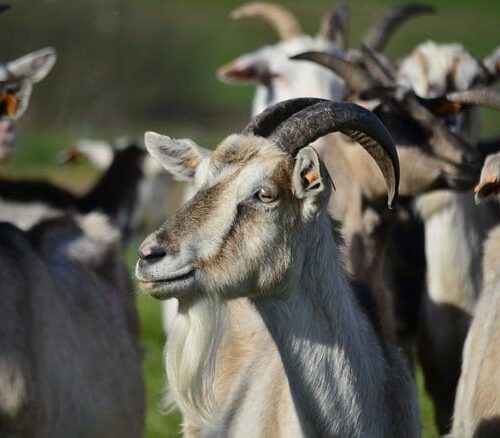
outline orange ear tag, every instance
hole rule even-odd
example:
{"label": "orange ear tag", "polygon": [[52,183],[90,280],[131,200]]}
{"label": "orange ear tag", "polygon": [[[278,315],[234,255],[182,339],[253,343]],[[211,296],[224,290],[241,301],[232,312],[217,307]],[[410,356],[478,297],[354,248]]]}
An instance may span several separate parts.
{"label": "orange ear tag", "polygon": [[304,177],[308,182],[310,184],[319,179],[320,179],[320,175],[316,172],[308,172],[308,173],[304,175]]}
{"label": "orange ear tag", "polygon": [[17,112],[18,108],[18,103],[17,99],[15,95],[9,94],[3,94],[5,95],[0,95],[0,109],[1,115],[6,115],[9,117],[14,117]]}
{"label": "orange ear tag", "polygon": [[197,158],[191,157],[193,158],[189,158],[187,162],[188,166],[194,169],[195,168],[196,168],[199,163],[199,160]]}

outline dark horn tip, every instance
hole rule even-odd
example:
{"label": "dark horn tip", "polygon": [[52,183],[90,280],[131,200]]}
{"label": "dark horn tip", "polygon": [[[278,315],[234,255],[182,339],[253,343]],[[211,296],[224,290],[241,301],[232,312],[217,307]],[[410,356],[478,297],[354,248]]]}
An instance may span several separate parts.
{"label": "dark horn tip", "polygon": [[11,9],[12,6],[7,4],[0,4],[0,14],[10,9]]}

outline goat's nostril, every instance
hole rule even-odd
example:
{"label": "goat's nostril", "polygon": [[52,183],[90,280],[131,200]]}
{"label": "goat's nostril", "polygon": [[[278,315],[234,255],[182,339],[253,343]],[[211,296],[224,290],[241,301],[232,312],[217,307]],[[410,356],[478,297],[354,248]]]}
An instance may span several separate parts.
{"label": "goat's nostril", "polygon": [[140,259],[145,261],[152,262],[158,261],[158,260],[162,258],[166,255],[166,251],[162,248],[160,247],[156,247],[146,246],[139,249],[139,255]]}

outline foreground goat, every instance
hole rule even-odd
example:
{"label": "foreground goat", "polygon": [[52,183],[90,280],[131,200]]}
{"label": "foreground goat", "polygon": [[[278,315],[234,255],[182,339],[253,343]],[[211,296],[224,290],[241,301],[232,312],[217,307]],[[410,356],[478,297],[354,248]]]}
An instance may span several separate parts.
{"label": "foreground goat", "polygon": [[[203,431],[205,436],[411,436],[417,436],[419,428],[415,396],[409,375],[398,352],[379,337],[355,298],[353,290],[341,265],[332,222],[326,210],[331,189],[329,176],[315,151],[306,145],[329,132],[340,131],[360,142],[375,159],[387,181],[391,202],[397,191],[399,172],[395,148],[382,124],[368,111],[351,104],[334,103],[313,99],[298,99],[275,105],[251,122],[242,134],[228,137],[204,164],[202,189],[141,246],[136,274],[144,289],[157,298],[178,298],[180,319],[189,320],[202,302],[223,308],[226,301],[249,296],[279,350],[279,361],[270,360],[262,350],[253,351],[248,366],[236,369],[237,377],[225,404],[213,409]],[[176,384],[177,375],[169,373],[168,363],[178,361],[167,348],[167,371],[171,386]],[[206,342],[217,345],[217,339],[208,338]],[[154,153],[161,158],[161,146]],[[190,348],[188,335],[184,349]],[[268,387],[259,382],[275,383]]]}
{"label": "foreground goat", "polygon": [[[500,381],[498,344],[500,337],[500,225],[497,225],[489,234],[484,246],[483,265],[483,284],[480,299],[475,309],[474,316],[464,347],[462,367],[462,371],[457,389],[452,433],[453,437],[487,437],[500,436]],[[476,199],[480,201],[490,198],[500,201],[500,154],[489,156],[482,171],[480,183],[477,188]]]}
{"label": "foreground goat", "polygon": [[0,437],[34,437],[141,437],[144,413],[144,399],[140,360],[138,323],[126,269],[119,256],[118,234],[101,215],[91,214],[80,218],[65,216],[42,221],[29,231],[24,232],[10,224],[0,222],[0,294],[1,298],[0,317]]}

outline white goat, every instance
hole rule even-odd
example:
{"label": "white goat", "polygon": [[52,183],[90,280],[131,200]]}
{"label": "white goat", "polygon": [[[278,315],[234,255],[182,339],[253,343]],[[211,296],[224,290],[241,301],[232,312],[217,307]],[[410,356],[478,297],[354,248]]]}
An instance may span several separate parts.
{"label": "white goat", "polygon": [[[141,246],[136,274],[146,292],[157,298],[177,298],[179,302],[179,322],[185,335],[182,354],[167,345],[166,359],[169,382],[174,387],[182,383],[183,369],[179,366],[186,357],[203,361],[206,366],[201,373],[216,374],[217,347],[224,332],[210,316],[224,308],[226,301],[247,296],[262,319],[279,352],[279,357],[271,351],[250,345],[249,359],[232,370],[236,377],[224,403],[218,406],[216,379],[205,380],[202,402],[208,409],[198,412],[202,436],[418,436],[419,424],[415,396],[408,372],[398,352],[379,336],[353,295],[353,290],[340,263],[333,225],[326,209],[331,189],[330,179],[316,152],[308,145],[322,135],[339,130],[362,144],[377,162],[388,184],[390,201],[396,195],[399,176],[396,150],[385,128],[370,112],[352,104],[335,103],[312,99],[297,99],[275,105],[251,122],[241,134],[230,136],[219,145],[210,159],[202,161],[202,189]],[[147,134],[146,145],[158,158],[163,157],[163,147],[157,135]],[[203,348],[190,342],[197,331],[204,332],[208,317],[211,334]],[[191,163],[179,159],[188,172]],[[197,310],[212,306],[212,313]],[[170,148],[170,138],[165,138],[165,147]]]}
{"label": "white goat", "polygon": [[0,315],[0,436],[49,437],[141,437],[144,415],[144,392],[141,373],[138,320],[127,272],[119,254],[119,233],[109,225],[104,217],[94,213],[83,217],[62,216],[41,221],[32,229],[25,232],[8,223],[0,223],[0,293],[2,300]]}
{"label": "white goat", "polygon": [[[452,436],[461,437],[498,436],[500,432],[500,376],[498,365],[500,359],[498,347],[498,342],[500,335],[500,224],[489,233],[484,245],[483,264],[483,284],[480,298],[475,309],[473,320],[464,345],[461,376],[458,385],[455,403]],[[494,198],[500,202],[500,154],[488,156],[483,169],[480,182],[477,188],[476,199]]]}

